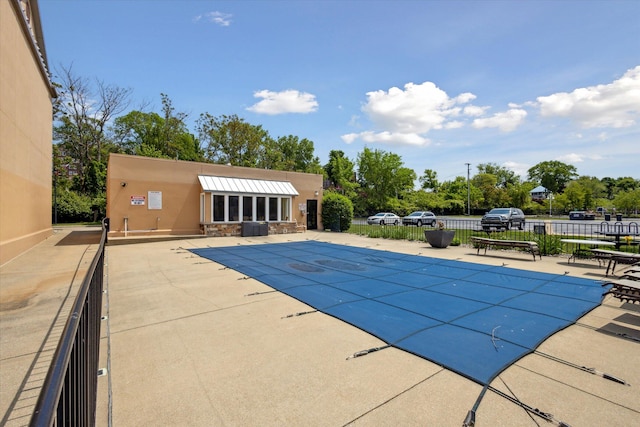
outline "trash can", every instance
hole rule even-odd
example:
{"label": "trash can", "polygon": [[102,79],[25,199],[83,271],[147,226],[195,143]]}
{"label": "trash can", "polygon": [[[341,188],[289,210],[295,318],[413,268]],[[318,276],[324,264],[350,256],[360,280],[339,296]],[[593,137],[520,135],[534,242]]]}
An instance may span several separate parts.
{"label": "trash can", "polygon": [[330,226],[330,230],[333,232],[341,232],[340,223],[340,217],[341,216],[337,215],[332,219]]}
{"label": "trash can", "polygon": [[622,214],[616,214],[616,221],[622,221]]}
{"label": "trash can", "polygon": [[534,225],[534,233],[537,234],[545,235],[546,233],[546,229],[545,225]]}
{"label": "trash can", "polygon": [[604,214],[604,217],[605,221],[610,221],[611,219],[611,214]]}

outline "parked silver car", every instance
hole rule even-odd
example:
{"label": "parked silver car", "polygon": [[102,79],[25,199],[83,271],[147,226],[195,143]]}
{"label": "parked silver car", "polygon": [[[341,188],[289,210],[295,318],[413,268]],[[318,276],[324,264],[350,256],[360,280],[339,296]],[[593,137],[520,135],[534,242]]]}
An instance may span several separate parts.
{"label": "parked silver car", "polygon": [[383,213],[378,213],[374,215],[367,218],[367,224],[371,225],[376,224],[383,225],[387,225],[391,224],[396,225],[400,223],[400,217],[394,213],[382,212]]}
{"label": "parked silver car", "polygon": [[402,222],[403,225],[415,225],[419,227],[424,225],[428,225],[435,226],[437,222],[437,218],[432,212],[428,211],[416,211],[407,216],[403,217]]}

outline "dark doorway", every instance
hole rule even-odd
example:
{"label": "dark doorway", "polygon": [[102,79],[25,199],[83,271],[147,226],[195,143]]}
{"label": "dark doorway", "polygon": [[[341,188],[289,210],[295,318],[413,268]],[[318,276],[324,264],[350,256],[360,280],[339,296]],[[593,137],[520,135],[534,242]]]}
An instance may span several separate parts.
{"label": "dark doorway", "polygon": [[307,200],[307,230],[318,230],[317,209],[318,204],[317,200]]}

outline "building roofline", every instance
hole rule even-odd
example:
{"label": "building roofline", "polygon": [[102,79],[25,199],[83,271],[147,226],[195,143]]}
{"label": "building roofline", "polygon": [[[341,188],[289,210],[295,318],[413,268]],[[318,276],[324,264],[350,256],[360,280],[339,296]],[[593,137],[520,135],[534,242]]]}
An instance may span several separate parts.
{"label": "building roofline", "polygon": [[9,0],[18,18],[20,25],[23,32],[30,44],[32,54],[39,67],[40,73],[48,89],[51,98],[56,98],[57,94],[51,80],[48,69],[48,65],[41,22],[40,18],[38,0],[30,0],[31,17],[29,21],[25,15],[20,4],[20,0]]}

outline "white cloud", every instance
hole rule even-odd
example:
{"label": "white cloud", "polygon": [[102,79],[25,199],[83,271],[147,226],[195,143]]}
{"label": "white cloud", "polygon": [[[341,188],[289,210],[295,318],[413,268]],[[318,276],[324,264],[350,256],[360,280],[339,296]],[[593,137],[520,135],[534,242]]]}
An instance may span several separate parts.
{"label": "white cloud", "polygon": [[366,93],[367,101],[362,108],[378,131],[369,131],[344,135],[343,140],[349,144],[359,138],[366,142],[425,146],[431,141],[424,135],[434,129],[452,129],[462,127],[464,122],[452,119],[462,114],[469,115],[480,114],[486,107],[463,106],[470,109],[465,111],[462,106],[477,97],[471,93],[464,93],[452,98],[430,81],[420,84],[408,83],[404,85],[403,89],[392,87],[388,91],[380,90]]}
{"label": "white cloud", "polygon": [[495,114],[491,117],[474,119],[472,126],[479,129],[486,128],[498,128],[504,132],[509,132],[515,130],[520,125],[527,115],[527,111],[520,109],[511,109],[507,111]]}
{"label": "white cloud", "polygon": [[632,126],[640,116],[640,65],[633,69],[629,70],[619,79],[609,84],[575,89],[572,93],[562,92],[537,98],[542,117],[567,117],[579,123],[583,128],[608,127],[618,128]]}
{"label": "white cloud", "polygon": [[512,171],[517,175],[524,179],[526,178],[528,174],[528,170],[529,170],[531,166],[527,164],[515,162],[513,161],[507,161],[502,164],[502,166]]}
{"label": "white cloud", "polygon": [[467,116],[475,117],[482,116],[489,107],[482,107],[470,105],[471,106],[465,106],[463,110],[463,113]]}
{"label": "white cloud", "polygon": [[357,139],[359,135],[356,133],[349,133],[351,134],[346,134],[341,136],[341,138],[346,144],[350,144],[354,142]]}
{"label": "white cloud", "polygon": [[203,20],[225,27],[230,26],[232,14],[225,13],[217,11],[209,12],[197,16],[193,19],[195,23]]}
{"label": "white cloud", "polygon": [[599,154],[586,154],[570,153],[558,157],[555,159],[569,164],[581,163],[588,160],[602,160],[603,156]]}
{"label": "white cloud", "polygon": [[584,156],[576,153],[569,153],[571,154],[566,154],[558,157],[555,159],[562,162],[571,164],[583,162],[584,160]]}
{"label": "white cloud", "polygon": [[356,139],[360,139],[366,143],[378,143],[395,144],[417,146],[424,146],[429,144],[430,140],[416,133],[393,133],[388,131],[378,132],[367,131],[359,133],[352,133],[344,135],[341,137],[344,142],[348,144],[353,143]]}
{"label": "white cloud", "polygon": [[434,129],[442,129],[447,118],[458,116],[462,109],[456,105],[466,103],[475,98],[474,94],[466,93],[462,94],[455,98],[450,98],[446,93],[431,82],[425,82],[421,84],[408,83],[404,85],[404,90],[393,86],[387,91],[380,90],[367,93],[367,102],[362,109],[378,128],[387,130],[392,133],[398,133],[402,134],[413,133],[422,134]]}
{"label": "white cloud", "polygon": [[262,90],[254,93],[254,98],[262,98],[262,100],[246,109],[259,114],[273,115],[291,113],[300,113],[304,114],[317,111],[318,105],[314,95],[304,92],[300,92],[296,90],[287,90],[279,92],[275,92],[267,90]]}
{"label": "white cloud", "polygon": [[450,121],[446,123],[445,122],[444,128],[447,129],[455,129],[460,128],[464,126],[464,123],[460,121]]}
{"label": "white cloud", "polygon": [[352,115],[348,123],[350,125],[348,126],[356,127],[360,127],[359,120],[360,120],[360,116],[358,115]]}

